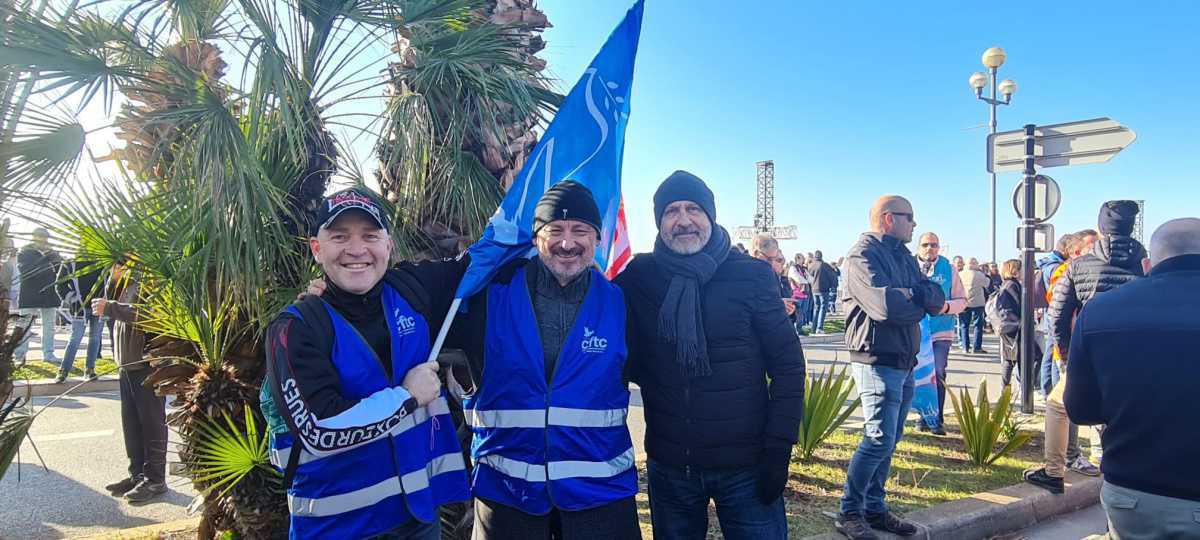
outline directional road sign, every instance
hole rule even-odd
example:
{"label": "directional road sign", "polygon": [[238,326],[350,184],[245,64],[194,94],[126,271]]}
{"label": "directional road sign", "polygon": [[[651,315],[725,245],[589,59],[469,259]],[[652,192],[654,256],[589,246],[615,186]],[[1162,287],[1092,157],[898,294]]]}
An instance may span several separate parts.
{"label": "directional road sign", "polygon": [[[1041,167],[1054,167],[1106,162],[1136,139],[1136,133],[1108,117],[1053,125],[1038,126],[1035,131],[1035,164]],[[1024,167],[1024,130],[1014,130],[989,135],[987,139],[988,172],[1022,171]]]}
{"label": "directional road sign", "polygon": [[[1038,174],[1034,179],[1034,193],[1033,202],[1034,209],[1032,219],[1039,222],[1047,220],[1055,214],[1061,203],[1061,191],[1058,183],[1048,176]],[[1024,181],[1017,184],[1013,194],[1013,206],[1018,216],[1024,219],[1023,211],[1024,197]]]}

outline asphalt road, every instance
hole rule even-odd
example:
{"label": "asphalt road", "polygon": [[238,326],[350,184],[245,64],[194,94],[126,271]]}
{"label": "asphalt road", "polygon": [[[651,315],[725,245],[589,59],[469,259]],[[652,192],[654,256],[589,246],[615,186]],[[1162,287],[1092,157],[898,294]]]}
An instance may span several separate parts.
{"label": "asphalt road", "polygon": [[[145,506],[133,506],[108,494],[102,487],[126,476],[127,466],[120,423],[120,404],[117,392],[102,392],[63,398],[48,406],[52,398],[35,398],[35,407],[43,410],[31,428],[32,444],[28,438],[21,448],[19,456],[0,483],[0,537],[6,540],[60,538],[84,535],[186,518],[186,508],[196,494],[185,479],[168,476],[169,493]],[[34,450],[34,445],[41,456],[40,461]]]}

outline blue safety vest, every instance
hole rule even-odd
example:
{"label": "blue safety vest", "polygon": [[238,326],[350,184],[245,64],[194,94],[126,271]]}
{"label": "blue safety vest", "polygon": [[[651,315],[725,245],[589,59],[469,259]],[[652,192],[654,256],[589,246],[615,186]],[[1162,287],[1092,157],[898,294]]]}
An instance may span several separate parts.
{"label": "blue safety vest", "polygon": [[[939,255],[937,260],[934,265],[933,274],[928,278],[932,281],[937,284],[942,288],[945,298],[949,301],[951,297],[953,282],[953,271],[949,262],[946,258]],[[954,329],[955,325],[955,315],[946,315],[926,316],[929,317],[930,334],[934,334]]]}
{"label": "blue safety vest", "polygon": [[[281,433],[271,436],[271,462],[282,469],[294,450],[302,452],[287,496],[291,515],[290,538],[363,538],[391,530],[414,518],[427,523],[438,519],[438,505],[470,499],[463,457],[444,393],[441,397],[409,414],[399,414],[365,427],[348,418],[345,423],[359,427],[352,430],[309,426],[302,435],[315,452],[293,444],[295,433]],[[385,282],[382,294],[385,317],[390,331],[392,374],[390,382],[373,349],[351,324],[325,303],[334,331],[332,360],[338,372],[342,395],[347,399],[361,400],[385,388],[399,386],[410,368],[425,361],[430,349],[427,321]],[[288,397],[298,395],[285,379],[280,386],[287,408],[302,407]],[[287,310],[302,319],[300,311],[293,305]],[[280,412],[296,418],[295,411],[285,410]]]}
{"label": "blue safety vest", "polygon": [[545,515],[554,507],[565,510],[588,509],[637,494],[637,480],[632,443],[626,423],[629,392],[622,375],[626,358],[624,298],[620,290],[593,269],[590,288],[564,343],[548,386],[543,353],[523,267],[507,284],[495,283],[488,288],[484,370],[479,392],[466,403],[468,422],[472,425],[473,493],[478,497],[513,507],[531,515]]}

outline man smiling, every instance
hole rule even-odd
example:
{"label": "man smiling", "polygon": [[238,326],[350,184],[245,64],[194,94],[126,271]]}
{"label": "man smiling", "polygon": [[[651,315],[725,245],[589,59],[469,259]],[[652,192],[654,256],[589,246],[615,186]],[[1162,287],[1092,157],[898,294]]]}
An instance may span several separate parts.
{"label": "man smiling", "polygon": [[271,429],[272,462],[285,471],[293,538],[364,538],[384,534],[389,538],[427,540],[439,538],[438,505],[469,499],[464,461],[446,401],[441,395],[436,363],[426,363],[431,341],[429,317],[446,313],[458,274],[432,265],[405,265],[389,271],[392,244],[388,221],[374,195],[362,188],[352,188],[329,196],[322,204],[309,244],[313,257],[325,273],[325,292],[306,297],[283,312],[268,328],[268,376],[262,391],[262,407]]}
{"label": "man smiling", "polygon": [[471,481],[475,500],[474,538],[483,540],[572,539],[622,540],[640,538],[635,501],[637,480],[632,443],[626,423],[629,393],[623,374],[626,357],[624,296],[592,265],[602,226],[602,217],[590,191],[582,184],[566,180],[549,188],[535,207],[533,229],[537,258],[517,261],[500,270],[490,285],[471,299],[467,313],[458,318],[448,346],[462,348],[467,354],[472,383],[465,411],[474,433],[472,457],[476,464]]}

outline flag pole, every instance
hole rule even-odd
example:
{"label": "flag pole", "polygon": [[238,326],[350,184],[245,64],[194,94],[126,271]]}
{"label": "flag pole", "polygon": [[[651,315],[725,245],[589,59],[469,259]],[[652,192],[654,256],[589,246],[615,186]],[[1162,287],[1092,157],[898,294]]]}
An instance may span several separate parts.
{"label": "flag pole", "polygon": [[435,341],[432,346],[427,362],[432,362],[436,360],[443,346],[446,337],[463,298],[455,298],[452,303],[445,317]]}

